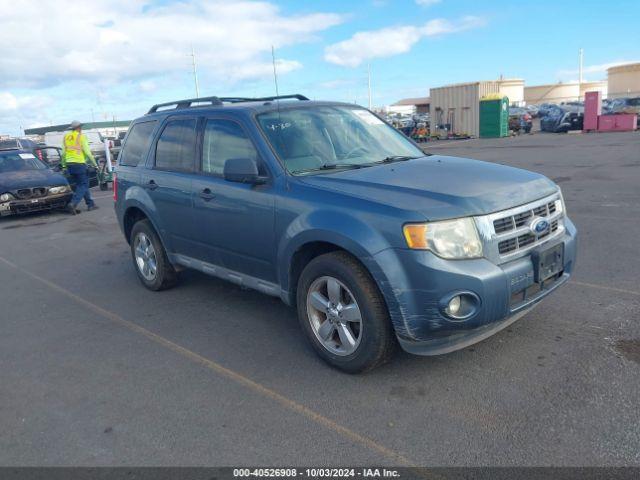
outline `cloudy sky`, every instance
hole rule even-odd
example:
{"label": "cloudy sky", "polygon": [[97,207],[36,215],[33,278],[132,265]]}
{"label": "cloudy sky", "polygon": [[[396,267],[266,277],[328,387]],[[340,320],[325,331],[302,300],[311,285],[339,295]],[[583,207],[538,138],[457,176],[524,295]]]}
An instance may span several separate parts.
{"label": "cloudy sky", "polygon": [[0,133],[20,134],[23,128],[81,120],[128,120],[140,115],[153,103],[195,96],[190,54],[192,46],[197,60],[201,95],[249,96],[274,94],[270,46],[275,46],[281,93],[302,93],[313,98],[367,103],[367,64],[371,69],[375,105],[384,105],[404,97],[428,95],[428,88],[454,82],[496,78],[500,75],[522,77],[529,84],[576,80],[578,48],[584,48],[586,79],[605,79],[608,65],[640,60],[640,3],[636,0],[599,1],[593,0],[480,1],[476,0],[277,0],[265,1],[243,0],[73,0],[0,0]]}

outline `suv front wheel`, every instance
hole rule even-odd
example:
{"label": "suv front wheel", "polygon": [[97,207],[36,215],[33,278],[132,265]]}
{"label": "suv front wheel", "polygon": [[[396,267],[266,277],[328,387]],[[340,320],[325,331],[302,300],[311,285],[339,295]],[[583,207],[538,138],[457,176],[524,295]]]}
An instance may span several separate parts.
{"label": "suv front wheel", "polygon": [[140,220],[132,228],[130,240],[130,244],[132,256],[137,275],[145,287],[153,291],[157,291],[169,288],[176,284],[177,274],[167,257],[166,252],[159,238],[149,220]]}
{"label": "suv front wheel", "polygon": [[388,360],[394,351],[396,341],[384,300],[374,281],[364,267],[353,257],[345,252],[334,252],[316,257],[306,266],[299,279],[297,291],[297,309],[300,323],[316,352],[329,364],[348,373],[357,373],[372,369]]}

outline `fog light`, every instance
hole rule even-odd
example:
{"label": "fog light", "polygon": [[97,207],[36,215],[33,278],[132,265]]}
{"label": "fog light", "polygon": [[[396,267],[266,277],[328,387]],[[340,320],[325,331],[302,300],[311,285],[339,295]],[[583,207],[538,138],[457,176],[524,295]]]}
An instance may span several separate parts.
{"label": "fog light", "polygon": [[459,296],[454,296],[449,302],[447,308],[447,313],[448,313],[453,316],[457,316],[458,312],[460,311],[461,303],[461,297]]}
{"label": "fog light", "polygon": [[456,292],[444,297],[440,302],[440,308],[443,315],[454,321],[465,321],[475,316],[480,307],[480,299],[475,293],[467,291],[462,292]]}

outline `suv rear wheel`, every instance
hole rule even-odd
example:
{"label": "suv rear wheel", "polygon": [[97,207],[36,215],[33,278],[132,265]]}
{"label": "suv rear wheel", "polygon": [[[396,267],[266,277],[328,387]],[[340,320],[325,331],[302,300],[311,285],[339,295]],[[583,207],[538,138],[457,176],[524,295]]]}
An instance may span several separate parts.
{"label": "suv rear wheel", "polygon": [[132,228],[130,242],[132,257],[139,278],[145,287],[154,291],[158,291],[172,287],[177,282],[177,274],[167,257],[166,252],[155,231],[149,220],[144,219],[137,222]]}
{"label": "suv rear wheel", "polygon": [[375,283],[366,270],[355,258],[345,252],[333,252],[315,258],[306,266],[299,279],[297,293],[297,309],[300,323],[316,352],[329,364],[348,373],[357,373],[372,369],[388,360],[395,349],[396,341],[392,328],[385,302]]}

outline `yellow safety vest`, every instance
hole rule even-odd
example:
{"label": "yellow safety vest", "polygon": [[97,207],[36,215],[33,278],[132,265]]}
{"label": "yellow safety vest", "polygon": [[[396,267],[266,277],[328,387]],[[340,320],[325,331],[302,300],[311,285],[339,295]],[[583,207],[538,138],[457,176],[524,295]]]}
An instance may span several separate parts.
{"label": "yellow safety vest", "polygon": [[64,135],[63,143],[65,150],[65,159],[66,163],[78,163],[85,164],[85,157],[83,152],[82,143],[82,136],[78,131],[73,131]]}

